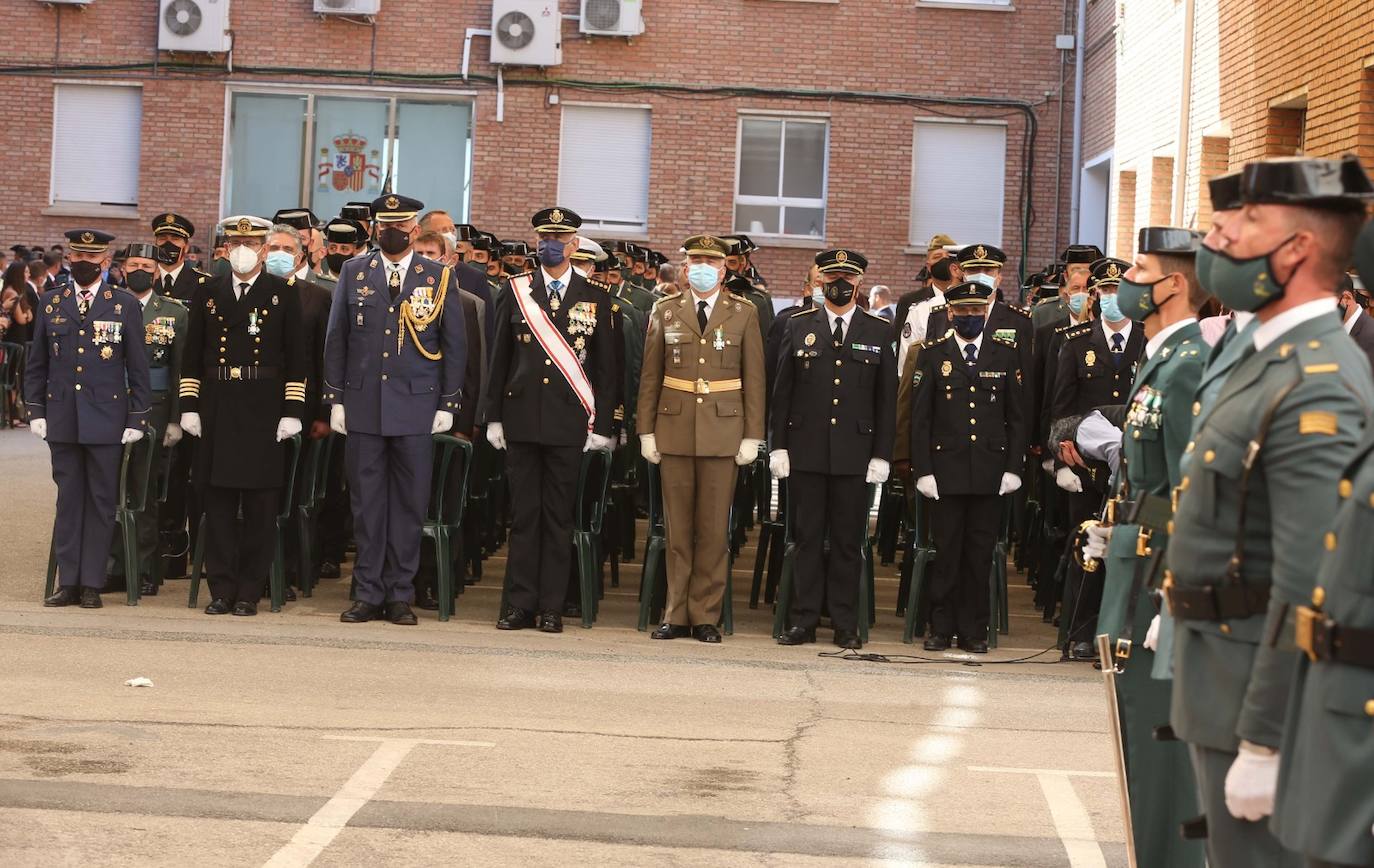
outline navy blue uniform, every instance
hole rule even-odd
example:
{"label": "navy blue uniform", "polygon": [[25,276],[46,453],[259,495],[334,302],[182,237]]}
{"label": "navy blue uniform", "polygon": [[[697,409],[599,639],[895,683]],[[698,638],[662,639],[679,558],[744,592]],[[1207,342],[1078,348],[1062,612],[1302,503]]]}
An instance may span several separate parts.
{"label": "navy blue uniform", "polygon": [[53,474],[58,490],[55,536],[59,583],[63,588],[103,588],[106,577],[105,567],[114,525],[122,435],[127,427],[147,432],[146,419],[150,402],[149,369],[145,346],[142,309],[135,295],[102,282],[95,291],[86,315],[80,315],[76,290],[69,285],[43,294],[36,314],[25,376],[25,399],[32,419],[46,419]]}
{"label": "navy blue uniform", "polygon": [[[325,403],[345,407],[345,462],[353,510],[357,555],[354,571],[357,601],[376,606],[391,602],[411,603],[432,470],[432,425],[437,410],[460,414],[467,361],[467,330],[457,282],[451,269],[412,253],[395,297],[387,286],[390,262],[380,253],[371,253],[349,259],[342,268],[333,296],[325,347]],[[412,327],[403,317],[403,304],[422,314],[427,305],[439,308],[435,319],[422,329]]]}

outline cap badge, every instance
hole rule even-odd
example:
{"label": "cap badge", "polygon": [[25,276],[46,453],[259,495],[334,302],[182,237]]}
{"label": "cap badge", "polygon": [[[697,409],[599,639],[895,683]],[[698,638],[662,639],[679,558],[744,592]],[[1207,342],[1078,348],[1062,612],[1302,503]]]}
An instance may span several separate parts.
{"label": "cap badge", "polygon": [[1107,270],[1107,278],[1112,279],[1119,278],[1120,272],[1118,265],[1115,263],[1109,263]]}
{"label": "cap badge", "polygon": [[237,222],[236,231],[240,233],[248,233],[252,231],[253,227],[252,223],[248,218],[244,217]]}
{"label": "cap badge", "polygon": [[835,254],[835,259],[836,263],[842,264],[848,261],[849,256],[845,250],[840,250]]}
{"label": "cap badge", "polygon": [[385,200],[386,207],[390,209],[395,209],[399,207],[399,200],[396,196],[392,195]]}
{"label": "cap badge", "polygon": [[95,240],[95,235],[91,232],[87,231],[82,234],[80,239],[82,243],[87,244],[92,244]]}
{"label": "cap badge", "polygon": [[164,224],[171,225],[175,223],[175,215],[168,213],[164,219]]}
{"label": "cap badge", "polygon": [[987,256],[987,251],[985,247],[980,244],[975,250],[975,257],[979,259],[985,259]]}
{"label": "cap badge", "polygon": [[563,212],[558,208],[554,208],[550,214],[550,220],[554,223],[562,223],[564,218]]}

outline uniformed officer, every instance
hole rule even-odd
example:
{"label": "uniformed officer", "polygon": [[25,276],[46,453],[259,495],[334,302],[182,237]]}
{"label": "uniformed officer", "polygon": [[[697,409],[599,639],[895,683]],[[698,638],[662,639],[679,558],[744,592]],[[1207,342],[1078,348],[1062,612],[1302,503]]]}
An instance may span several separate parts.
{"label": "uniformed officer", "polygon": [[667,598],[663,622],[651,635],[657,640],[692,636],[702,642],[719,643],[721,638],[716,626],[721,614],[727,578],[727,519],[739,467],[753,463],[762,444],[765,430],[765,378],[762,342],[755,308],[743,298],[723,291],[727,243],[711,235],[695,235],[684,242],[691,292],[669,294],[655,304],[649,323],[638,401],[638,425],[643,457],[660,466],[667,538]]}
{"label": "uniformed officer", "polygon": [[330,426],[345,435],[345,464],[353,510],[357,555],[354,567],[355,603],[339,617],[344,623],[359,623],[381,618],[404,626],[418,623],[411,605],[432,470],[433,434],[449,431],[459,409],[467,358],[466,327],[451,269],[414,254],[421,201],[390,192],[372,202],[379,250],[346,260],[332,299],[325,345],[325,403],[330,404]]}
{"label": "uniformed officer", "polygon": [[748,290],[741,287],[733,291],[752,303],[757,310],[762,341],[766,341],[774,314],[771,297],[757,272],[754,268],[750,257],[758,248],[749,236],[741,234],[721,236],[727,243],[733,244],[726,261],[727,277],[738,275],[748,282]]}
{"label": "uniformed officer", "polygon": [[[998,247],[988,244],[972,244],[959,248],[953,260],[964,280],[991,286],[994,291],[985,327],[991,334],[1014,338],[1021,355],[1024,393],[1031,394],[1036,385],[1031,373],[1033,362],[1032,346],[1033,334],[1029,309],[1017,304],[1003,301],[1000,296],[1006,254]],[[924,335],[942,335],[948,330],[948,313],[945,304],[936,304],[929,308],[928,319],[920,333]]]}
{"label": "uniformed officer", "polygon": [[326,223],[324,228],[325,244],[325,254],[314,274],[313,279],[332,293],[347,259],[362,252],[366,241],[366,232],[361,224],[349,218],[338,217]]}
{"label": "uniformed officer", "polygon": [[187,259],[195,229],[190,220],[176,213],[166,212],[154,217],[151,223],[155,245],[158,250],[157,271],[154,289],[162,295],[174,298],[184,302],[189,299],[199,284],[199,278],[211,275],[189,263]]}
{"label": "uniformed officer", "polygon": [[354,220],[362,226],[364,234],[363,248],[362,252],[371,252],[375,250],[373,234],[373,218],[372,203],[365,201],[350,201],[341,207],[339,217]]}
{"label": "uniformed officer", "polygon": [[[1354,156],[1344,160],[1292,159],[1255,162],[1243,169],[1240,212],[1222,227],[1216,254],[1204,247],[1197,256],[1206,287],[1229,309],[1254,312],[1257,323],[1210,407],[1196,406],[1198,426],[1180,485],[1164,589],[1177,624],[1172,726],[1189,746],[1207,823],[1208,862],[1217,868],[1298,865],[1301,857],[1283,847],[1262,820],[1273,812],[1287,702],[1296,669],[1292,650],[1281,637],[1290,612],[1314,598],[1313,574],[1323,548],[1334,549],[1341,537],[1330,529],[1339,505],[1340,480],[1374,408],[1374,389],[1363,354],[1341,329],[1332,289],[1343,274],[1373,188]],[[1343,762],[1354,762],[1337,740],[1322,747]],[[1296,816],[1294,825],[1278,824],[1291,833],[1304,827]]]}
{"label": "uniformed officer", "polygon": [[1150,227],[1140,230],[1135,262],[1121,279],[1117,297],[1121,309],[1147,336],[1145,357],[1131,387],[1132,397],[1124,416],[1119,482],[1109,518],[1116,523],[1089,528],[1091,538],[1083,553],[1085,563],[1100,557],[1105,565],[1105,585],[1096,632],[1108,635],[1119,675],[1116,680],[1137,863],[1141,865],[1203,866],[1203,847],[1179,834],[1180,824],[1197,816],[1197,797],[1186,747],[1176,740],[1159,741],[1153,733],[1168,726],[1171,684],[1154,677],[1155,643],[1147,635],[1158,612],[1152,574],[1167,543],[1167,523],[1172,512],[1169,492],[1182,481],[1179,461],[1190,438],[1193,396],[1202,374],[1207,350],[1195,314],[1207,297],[1195,278],[1194,257],[1202,235],[1186,229]]}
{"label": "uniformed officer", "polygon": [[515,630],[537,626],[542,632],[562,632],[562,608],[570,570],[573,514],[582,452],[611,447],[616,394],[615,343],[606,293],[593,287],[570,265],[582,219],[572,210],[555,206],[536,212],[531,221],[538,240],[539,270],[510,278],[497,303],[494,351],[485,412],[488,441],[499,450],[507,450],[506,469],[510,487],[512,526],[507,571],[510,604],[497,623],[498,629]]}
{"label": "uniformed officer", "polygon": [[[1323,868],[1374,864],[1374,812],[1371,808],[1369,770],[1374,767],[1374,612],[1374,576],[1369,567],[1370,540],[1374,538],[1374,439],[1367,434],[1342,474],[1337,490],[1340,503],[1332,529],[1334,547],[1322,557],[1310,603],[1297,609],[1294,638],[1304,655],[1299,662],[1284,727],[1277,800],[1272,829],[1285,847],[1306,857],[1308,866]],[[1367,224],[1357,243],[1355,258],[1364,285],[1374,285],[1374,224]]]}
{"label": "uniformed officer", "polygon": [[91,228],[68,231],[71,284],[42,294],[34,319],[32,342],[24,375],[25,397],[32,432],[50,445],[53,477],[58,490],[54,537],[59,590],[43,602],[45,606],[101,607],[99,594],[106,582],[106,560],[113,531],[122,445],[138,441],[146,435],[150,393],[141,313],[134,295],[101,281],[102,269],[110,267],[112,235]]}
{"label": "uniformed officer", "polygon": [[1027,439],[1021,355],[1014,338],[985,331],[994,289],[983,282],[964,282],[946,291],[952,327],[941,336],[921,343],[912,399],[910,460],[918,492],[933,501],[929,524],[939,556],[935,562],[930,591],[932,632],[923,645],[927,651],[946,651],[957,634],[960,648],[971,653],[987,653],[990,612],[989,573],[1002,518],[1003,497],[1019,489]]}
{"label": "uniformed officer", "polygon": [[[156,494],[163,474],[170,472],[162,447],[173,448],[183,438],[180,426],[179,386],[189,315],[183,304],[173,296],[166,296],[155,291],[159,250],[151,244],[135,243],[125,247],[125,272],[127,288],[136,297],[141,307],[145,345],[149,368],[150,408],[148,415],[148,436],[140,448],[156,448],[148,482],[150,489],[144,510],[136,516],[139,564],[148,564],[159,555],[158,549],[160,517]],[[148,573],[138,577],[141,596],[155,596],[159,590]],[[114,538],[116,551],[122,551],[122,537],[117,533]],[[122,565],[122,559],[116,556],[115,565]],[[133,581],[134,577],[125,576],[125,581]]]}
{"label": "uniformed officer", "polygon": [[782,344],[769,424],[770,468],[774,478],[787,479],[794,537],[798,546],[789,627],[777,641],[784,646],[814,642],[823,600],[828,600],[835,645],[848,649],[859,649],[857,601],[870,500],[868,485],[885,483],[889,473],[895,424],[896,368],[889,321],[857,306],[856,297],[868,260],[858,251],[841,248],[820,252],[814,259],[824,281],[825,304],[789,318]]}
{"label": "uniformed officer", "polygon": [[231,275],[199,284],[191,299],[187,341],[180,384],[181,425],[185,433],[200,439],[192,477],[205,509],[207,570],[212,599],[205,613],[255,616],[273,554],[274,524],[286,471],[284,449],[278,444],[301,432],[305,401],[306,377],[299,297],[292,283],[264,270],[270,222],[254,216],[234,216],[219,224],[226,237]]}

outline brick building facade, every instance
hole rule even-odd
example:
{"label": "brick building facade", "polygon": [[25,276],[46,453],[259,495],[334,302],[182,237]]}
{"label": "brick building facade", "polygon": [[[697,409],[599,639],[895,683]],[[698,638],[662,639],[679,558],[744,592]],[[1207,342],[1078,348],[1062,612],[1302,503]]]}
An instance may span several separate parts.
{"label": "brick building facade", "polygon": [[[1066,3],[1044,0],[890,3],[801,0],[645,0],[645,33],[631,39],[581,36],[575,19],[562,22],[562,64],[550,68],[505,66],[499,90],[486,35],[469,38],[468,78],[462,77],[466,31],[491,26],[492,0],[436,4],[422,0],[385,0],[371,22],[316,16],[309,0],[197,0],[230,4],[231,54],[173,54],[157,51],[159,1],[95,0],[82,7],[15,0],[1,73],[12,121],[3,132],[9,207],[0,217],[0,243],[51,242],[70,225],[92,225],[115,233],[121,242],[146,238],[148,218],[164,209],[180,210],[204,230],[242,200],[289,208],[308,196],[321,217],[331,216],[338,198],[367,198],[394,156],[398,189],[460,212],[503,237],[528,237],[528,213],[574,191],[616,190],[620,201],[647,181],[647,206],[638,223],[588,234],[638,239],[667,252],[693,231],[731,231],[744,166],[771,165],[767,144],[746,160],[741,142],[781,130],[783,158],[821,159],[819,203],[783,204],[812,222],[787,238],[752,231],[763,249],[756,259],[778,295],[793,294],[815,250],[838,243],[862,248],[872,260],[871,279],[904,290],[920,264],[927,227],[964,223],[1001,237],[958,238],[962,241],[1000,241],[1017,269],[1024,251],[1033,270],[1067,239],[1069,126],[1058,129],[1062,58],[1053,41],[1065,26]],[[584,157],[588,128],[646,117],[643,162],[569,162],[570,111],[577,112]],[[130,192],[90,201],[82,178],[118,163]],[[331,190],[331,160],[363,174],[363,190]],[[980,209],[963,191],[1001,186],[1003,201]],[[956,146],[965,131],[979,141],[976,159]],[[577,16],[578,2],[562,0],[563,17]],[[112,86],[133,87],[131,94],[108,99]],[[271,183],[270,203],[252,184]]]}

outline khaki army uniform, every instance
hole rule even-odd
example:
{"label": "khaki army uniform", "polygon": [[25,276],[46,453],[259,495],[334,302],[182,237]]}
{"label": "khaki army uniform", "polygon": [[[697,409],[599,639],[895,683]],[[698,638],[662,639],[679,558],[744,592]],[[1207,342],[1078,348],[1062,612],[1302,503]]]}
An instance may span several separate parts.
{"label": "khaki army uniform", "polygon": [[728,513],[738,474],[733,460],[743,440],[765,438],[765,375],[761,335],[755,306],[739,296],[720,290],[704,331],[698,326],[695,295],[672,293],[654,305],[649,321],[639,393],[637,420],[639,435],[654,435],[659,453],[668,550],[667,564],[668,584],[664,622],[676,625],[715,625],[720,617],[726,585]]}

